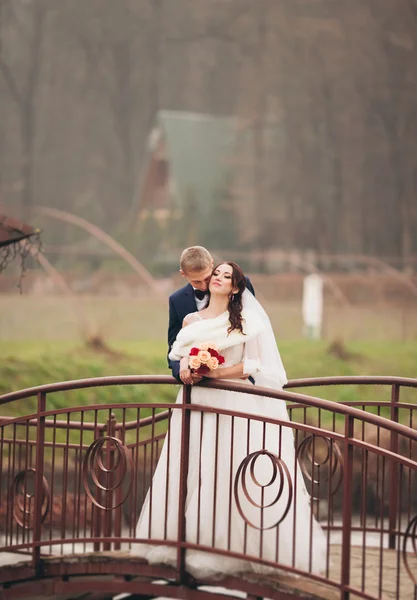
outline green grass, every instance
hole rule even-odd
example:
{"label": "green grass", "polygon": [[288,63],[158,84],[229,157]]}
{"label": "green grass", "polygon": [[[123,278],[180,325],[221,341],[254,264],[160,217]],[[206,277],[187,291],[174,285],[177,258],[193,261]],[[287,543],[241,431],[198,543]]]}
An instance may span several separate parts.
{"label": "green grass", "polygon": [[[0,395],[12,391],[50,383],[84,378],[117,375],[169,374],[166,363],[166,345],[155,341],[111,343],[112,354],[94,351],[75,343],[41,342],[18,342],[0,343]],[[330,354],[327,342],[281,342],[280,349],[289,379],[344,375],[384,375],[417,377],[417,346],[416,342],[400,343],[378,343],[358,342],[346,344],[346,349],[351,355],[350,360],[343,360]],[[159,386],[140,385],[94,388],[47,394],[47,410],[53,410],[95,405],[124,403],[137,404],[174,402],[178,391],[178,386]],[[389,417],[390,388],[386,386],[356,386],[350,385],[299,389],[295,391],[335,401],[376,400],[388,402],[385,408],[380,411],[381,416]],[[120,409],[114,408],[96,413],[89,408],[84,414],[84,422],[106,422],[112,412],[119,423],[138,420],[138,408]],[[0,406],[0,416],[24,416],[36,411],[36,397],[13,402]],[[60,429],[56,433],[56,442],[80,444],[80,432]],[[401,393],[401,400],[417,403],[417,389],[403,389]],[[321,410],[320,421],[323,426],[332,426],[332,413]],[[308,422],[313,425],[317,424],[319,416],[317,409],[309,408],[307,414]],[[16,437],[24,439],[26,435],[26,428],[16,427]],[[127,434],[127,442],[135,442],[136,428]],[[84,444],[93,442],[92,433],[84,433]],[[304,420],[304,413],[293,412],[293,420]],[[82,412],[78,411],[71,416],[71,421],[80,421]],[[151,427],[141,430],[144,437],[152,437]],[[141,408],[140,418],[150,415],[151,409]],[[165,422],[155,426],[155,434],[164,431]],[[407,423],[408,413],[403,410],[400,414],[400,420]],[[47,440],[53,441],[53,429],[47,429]],[[335,420],[337,428],[344,426],[340,417]],[[13,437],[12,427],[8,426],[6,437]],[[65,413],[57,419],[68,419]],[[36,433],[33,427],[30,437]]]}
{"label": "green grass", "polygon": [[[76,343],[38,342],[14,342],[0,343],[0,394],[47,383],[83,378],[116,375],[169,374],[166,364],[166,345],[155,341],[113,343],[111,347],[115,355],[92,351]],[[417,344],[413,342],[402,343],[394,342],[389,343],[351,342],[345,346],[353,356],[350,360],[343,360],[328,353],[328,344],[324,342],[297,342],[280,343],[280,349],[289,379],[343,375],[386,375],[412,377],[417,377]],[[58,393],[50,395],[48,407],[53,408],[101,403],[172,401],[175,397],[178,388],[169,386],[158,386],[157,393],[149,386],[123,386],[80,390],[72,392]],[[310,389],[309,393],[337,401],[344,401],[389,398],[389,389],[349,387],[339,387]],[[28,405],[14,403],[13,414],[27,413]],[[3,407],[1,413],[5,415],[10,408]],[[416,397],[411,391],[409,397]]]}

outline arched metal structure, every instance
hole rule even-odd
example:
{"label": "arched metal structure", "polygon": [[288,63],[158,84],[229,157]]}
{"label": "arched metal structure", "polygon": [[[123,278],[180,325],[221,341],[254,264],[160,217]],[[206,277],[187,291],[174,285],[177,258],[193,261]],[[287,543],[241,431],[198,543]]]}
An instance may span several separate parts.
{"label": "arched metal structure", "polygon": [[119,255],[125,262],[131,266],[134,271],[138,274],[142,281],[148,285],[151,290],[158,293],[159,291],[156,281],[143,265],[131,253],[108,234],[98,227],[79,216],[58,209],[42,206],[36,206],[32,209],[39,215],[57,220],[71,224],[86,231],[91,235],[99,240],[110,248],[114,253]]}
{"label": "arched metal structure", "polygon": [[[175,405],[157,400],[157,386],[178,384],[170,376],[130,376],[89,379],[52,384],[0,396],[0,413],[24,415],[0,418],[1,475],[0,534],[2,538],[0,578],[1,598],[47,597],[95,598],[127,593],[149,598],[159,596],[207,600],[206,585],[216,586],[210,595],[222,600],[239,590],[249,598],[264,597],[285,600],[296,597],[337,600],[393,598],[400,600],[412,599],[417,585],[416,521],[417,509],[417,405],[415,398],[417,379],[380,377],[332,378],[289,382],[289,388],[329,385],[386,386],[390,392],[386,400],[353,401],[351,406],[285,390],[277,392],[245,384],[210,381],[204,386],[246,392],[249,404],[251,394],[286,401],[292,421],[281,422],[245,412],[245,405],[238,412],[192,404],[190,387],[183,387],[183,402]],[[254,420],[292,429],[298,458],[311,499],[311,510],[325,530],[328,560],[322,575],[300,570],[293,564],[266,561],[261,556],[247,555],[243,547],[239,556],[253,562],[268,564],[277,570],[266,576],[257,576],[251,572],[211,579],[195,579],[186,573],[185,552],[194,549],[226,556],[237,554],[223,548],[193,544],[187,539],[184,519],[189,465],[200,458],[189,453],[191,414],[203,420],[206,413],[218,418]],[[174,413],[179,414],[183,422],[180,447],[179,520],[178,536],[161,540],[151,536],[141,542],[167,545],[177,549],[176,559],[172,565],[152,565],[131,552],[139,541],[135,536],[136,524],[144,497],[152,487],[152,477],[165,435],[169,436]],[[103,405],[71,406],[71,392],[75,389],[127,385],[151,385],[156,399],[146,403],[111,403]],[[251,453],[236,467],[235,482],[250,474]],[[57,409],[52,398],[57,391],[66,394],[68,407]],[[280,462],[279,450],[271,462]],[[279,528],[279,514],[274,525]]]}

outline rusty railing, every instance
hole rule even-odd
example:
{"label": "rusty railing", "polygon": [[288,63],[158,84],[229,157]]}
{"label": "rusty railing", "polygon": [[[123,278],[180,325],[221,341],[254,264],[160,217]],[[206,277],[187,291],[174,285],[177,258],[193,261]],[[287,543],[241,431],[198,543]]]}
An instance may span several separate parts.
{"label": "rusty railing", "polygon": [[[158,402],[158,386],[178,384],[169,376],[132,376],[98,378],[52,384],[0,396],[0,412],[21,415],[0,417],[0,521],[1,555],[0,584],[6,589],[25,581],[64,575],[49,560],[75,554],[80,557],[94,555],[101,574],[106,570],[98,559],[104,552],[123,552],[130,557],[121,577],[106,582],[106,589],[151,594],[149,579],[166,579],[185,586],[211,582],[210,576],[189,571],[195,550],[243,564],[243,576],[228,579],[230,585],[254,595],[276,597],[275,587],[292,581],[317,594],[324,586],[345,600],[352,594],[362,598],[413,598],[417,584],[417,434],[415,426],[417,404],[413,401],[417,380],[397,378],[333,378],[291,381],[284,391],[277,392],[245,384],[209,381],[196,392],[185,385],[180,403]],[[71,393],[81,387],[151,385],[156,397],[154,402],[71,406]],[[340,403],[286,390],[324,385],[387,385],[392,390],[387,400],[361,400],[357,386],[358,400]],[[204,401],[204,388],[245,392],[245,404],[233,410]],[[286,401],[290,420],[277,413],[254,414],[250,407],[253,396],[260,396],[272,404]],[[315,572],[314,522],[317,518],[324,533],[326,554],[323,572]],[[305,486],[311,498],[308,515],[309,531],[298,531],[297,506]],[[164,565],[149,559],[149,549],[169,548]],[[286,461],[283,445],[289,434],[295,445],[294,461]],[[196,490],[195,528],[187,511],[191,489]],[[54,393],[66,392],[69,408],[54,408]],[[257,470],[261,464],[273,475],[262,484]],[[292,551],[288,559],[279,533],[284,531]],[[276,555],[267,554],[264,548],[274,535]],[[66,591],[81,589],[82,583],[66,580]],[[259,523],[251,520],[252,505],[259,504]],[[166,469],[155,470],[164,446]],[[18,558],[23,562],[20,571],[6,567]],[[306,561],[302,565],[298,558],[303,542]],[[245,455],[237,453],[244,439]],[[275,485],[272,503],[268,494]],[[299,580],[288,579],[288,575],[299,575]],[[252,444],[262,438],[259,447]]]}

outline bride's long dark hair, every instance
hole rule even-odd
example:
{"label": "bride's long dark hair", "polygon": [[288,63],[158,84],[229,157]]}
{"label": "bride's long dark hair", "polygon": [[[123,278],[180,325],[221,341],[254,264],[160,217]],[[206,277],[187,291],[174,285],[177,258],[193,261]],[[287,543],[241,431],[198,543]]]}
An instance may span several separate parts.
{"label": "bride's long dark hair", "polygon": [[[235,262],[229,261],[231,262],[223,262],[218,264],[213,270],[213,273],[221,264],[228,265],[232,268],[232,289],[229,295],[229,301],[228,306],[230,326],[227,333],[231,333],[233,330],[237,330],[244,334],[243,329],[242,304],[242,295],[246,287],[246,281],[245,276],[241,268]],[[233,293],[237,288],[237,292]]]}

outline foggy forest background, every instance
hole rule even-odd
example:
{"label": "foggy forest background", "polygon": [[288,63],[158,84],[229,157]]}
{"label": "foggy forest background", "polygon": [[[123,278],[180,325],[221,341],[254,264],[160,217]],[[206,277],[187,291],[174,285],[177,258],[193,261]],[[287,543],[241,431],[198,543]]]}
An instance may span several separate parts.
{"label": "foggy forest background", "polygon": [[[34,206],[55,207],[79,215],[108,231],[151,267],[154,253],[180,247],[188,242],[182,219],[160,223],[152,216],[152,206],[145,216],[141,213],[140,192],[145,174],[149,138],[159,110],[174,110],[234,117],[250,125],[256,151],[253,165],[254,183],[247,191],[225,186],[211,208],[209,219],[201,224],[200,239],[219,248],[257,251],[267,248],[310,250],[320,254],[363,254],[387,259],[400,268],[410,263],[417,250],[417,40],[417,2],[413,0],[209,0],[0,0],[0,203],[27,220]],[[48,244],[71,244],[86,238],[85,234],[57,222],[44,233]],[[251,235],[242,248],[241,236],[230,234],[245,206],[252,206]],[[220,240],[213,233],[219,228],[219,213],[227,226]],[[249,168],[237,151],[234,171]]]}

